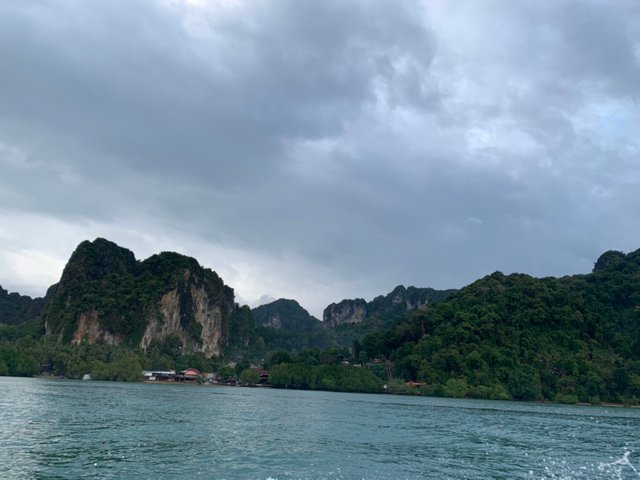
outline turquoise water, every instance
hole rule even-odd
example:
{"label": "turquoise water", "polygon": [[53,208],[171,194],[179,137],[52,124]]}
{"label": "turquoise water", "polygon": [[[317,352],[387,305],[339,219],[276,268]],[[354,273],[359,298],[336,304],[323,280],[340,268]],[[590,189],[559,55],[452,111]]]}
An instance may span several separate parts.
{"label": "turquoise water", "polygon": [[197,478],[208,479],[401,479],[426,478],[559,479],[640,478],[640,409],[564,406],[432,398],[182,385],[162,385],[23,379],[0,377],[0,479],[82,479],[86,478],[149,479]]}

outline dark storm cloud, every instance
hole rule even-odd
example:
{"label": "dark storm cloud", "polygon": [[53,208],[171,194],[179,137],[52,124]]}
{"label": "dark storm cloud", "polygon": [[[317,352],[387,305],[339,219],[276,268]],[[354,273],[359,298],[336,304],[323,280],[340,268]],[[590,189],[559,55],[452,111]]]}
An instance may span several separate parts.
{"label": "dark storm cloud", "polygon": [[[203,1],[69,2],[4,2],[0,7],[0,197],[3,213],[43,215],[79,225],[97,222],[163,238],[180,236],[198,239],[188,253],[198,256],[198,245],[215,244],[220,252],[242,252],[265,263],[260,272],[273,270],[261,292],[239,290],[245,298],[265,293],[300,298],[316,310],[339,297],[383,293],[399,283],[444,287],[459,286],[495,269],[525,271],[540,275],[585,271],[602,249],[637,249],[639,197],[638,88],[640,84],[640,9],[636,2],[563,1],[540,4],[528,2],[485,2]],[[306,291],[295,291],[296,279],[270,292],[270,281],[304,271]],[[326,287],[323,293],[313,293],[314,285]],[[354,291],[336,292],[332,284]]]}
{"label": "dark storm cloud", "polygon": [[[386,12],[356,4],[281,2],[279,8],[261,2],[240,12],[218,9],[211,15],[200,11],[202,25],[191,25],[183,8],[171,8],[150,2],[138,2],[117,8],[108,2],[95,2],[91,5],[73,4],[62,9],[58,3],[45,3],[38,7],[5,6],[5,24],[2,56],[6,75],[1,84],[5,98],[5,118],[29,123],[32,128],[42,129],[50,141],[78,142],[111,157],[111,161],[185,176],[221,184],[236,179],[241,171],[250,178],[282,162],[281,139],[294,137],[317,138],[341,131],[342,122],[357,114],[361,103],[371,96],[372,82],[385,61],[403,51],[425,45],[424,32],[411,23],[408,13],[387,7]],[[394,30],[402,25],[402,37]]]}

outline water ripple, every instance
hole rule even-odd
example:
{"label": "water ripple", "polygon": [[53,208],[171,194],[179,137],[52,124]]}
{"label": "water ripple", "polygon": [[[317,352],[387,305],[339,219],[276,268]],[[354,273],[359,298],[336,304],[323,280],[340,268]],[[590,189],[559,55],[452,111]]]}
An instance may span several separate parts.
{"label": "water ripple", "polygon": [[640,425],[639,410],[392,396],[213,387],[61,381],[0,378],[0,479],[58,479],[119,478],[162,479],[185,478],[224,479],[352,479],[483,478],[569,479],[639,478],[640,446],[637,433]]}

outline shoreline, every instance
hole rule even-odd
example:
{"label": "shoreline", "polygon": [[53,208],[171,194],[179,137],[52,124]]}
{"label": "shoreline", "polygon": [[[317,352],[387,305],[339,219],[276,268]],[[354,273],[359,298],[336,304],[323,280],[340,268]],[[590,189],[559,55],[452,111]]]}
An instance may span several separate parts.
{"label": "shoreline", "polygon": [[[197,381],[187,382],[163,381],[148,381],[144,380],[137,382],[125,382],[102,380],[87,380],[67,378],[62,376],[42,375],[35,375],[30,377],[14,376],[3,376],[6,378],[26,378],[50,380],[63,381],[74,381],[89,382],[102,381],[114,383],[138,383],[151,385],[155,384],[160,385],[188,385],[199,386],[253,388],[310,391],[345,393],[361,393],[394,395],[410,397],[418,396],[418,395],[384,392],[349,392],[334,390],[314,390],[308,389],[280,388],[269,385],[238,385],[215,383],[198,383]],[[623,408],[640,409],[640,404],[629,404],[609,402],[604,402],[595,404],[583,402],[571,403],[565,403],[549,401],[536,401],[526,402],[515,400],[497,400],[477,398],[468,398],[446,397],[419,395],[419,397],[426,398],[446,398],[464,400],[497,401],[521,404],[556,405],[590,407],[615,408]]]}

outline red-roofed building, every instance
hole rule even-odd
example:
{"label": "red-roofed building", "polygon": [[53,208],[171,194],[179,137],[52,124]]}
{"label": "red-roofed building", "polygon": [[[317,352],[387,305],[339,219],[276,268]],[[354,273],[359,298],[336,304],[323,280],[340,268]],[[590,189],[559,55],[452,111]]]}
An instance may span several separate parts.
{"label": "red-roofed building", "polygon": [[182,372],[182,374],[186,377],[193,377],[195,378],[199,376],[201,374],[200,373],[197,369],[193,368],[189,368]]}

